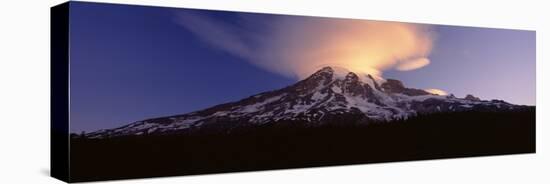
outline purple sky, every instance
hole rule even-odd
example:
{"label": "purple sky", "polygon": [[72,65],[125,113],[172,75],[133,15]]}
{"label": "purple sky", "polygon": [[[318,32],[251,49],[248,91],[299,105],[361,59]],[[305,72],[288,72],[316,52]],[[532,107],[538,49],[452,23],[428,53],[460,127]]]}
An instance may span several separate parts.
{"label": "purple sky", "polygon": [[[177,20],[177,12],[193,12],[236,27],[245,26],[241,20],[257,21],[268,26],[247,27],[248,33],[261,33],[269,30],[269,22],[283,18],[288,19],[293,17],[274,15],[206,11],[166,8],[116,5],[76,2],[71,2],[70,22],[71,70],[71,132],[90,131],[121,126],[132,122],[149,118],[186,113],[218,104],[237,100],[261,92],[280,88],[295,83],[297,79],[283,75],[252,64],[239,56],[212,46],[181,25]],[[409,71],[399,71],[391,69],[384,72],[383,77],[401,79],[407,86],[417,88],[438,88],[461,97],[471,93],[483,99],[500,99],[517,104],[535,105],[535,31],[527,31],[432,25],[436,35],[431,53],[427,56],[432,63],[420,69]],[[316,18],[296,17],[304,20]]]}
{"label": "purple sky", "polygon": [[454,94],[458,97],[463,97],[467,94],[472,94],[483,99],[501,99],[516,104],[535,105],[535,83],[536,59],[535,46],[536,40],[534,31],[528,31],[497,29],[445,26],[436,26],[437,37],[434,49],[430,55],[431,64],[418,70],[404,72],[398,71],[390,71],[385,73],[385,77],[392,77],[402,80],[406,85],[421,88],[438,88]]}

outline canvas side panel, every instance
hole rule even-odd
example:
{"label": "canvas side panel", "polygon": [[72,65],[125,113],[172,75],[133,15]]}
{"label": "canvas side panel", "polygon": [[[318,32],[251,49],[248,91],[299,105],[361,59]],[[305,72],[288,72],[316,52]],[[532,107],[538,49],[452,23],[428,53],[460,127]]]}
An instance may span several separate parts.
{"label": "canvas side panel", "polygon": [[51,86],[51,133],[51,176],[66,182],[70,182],[69,165],[69,81],[69,2],[58,5],[51,8],[51,34],[51,62],[50,74]]}

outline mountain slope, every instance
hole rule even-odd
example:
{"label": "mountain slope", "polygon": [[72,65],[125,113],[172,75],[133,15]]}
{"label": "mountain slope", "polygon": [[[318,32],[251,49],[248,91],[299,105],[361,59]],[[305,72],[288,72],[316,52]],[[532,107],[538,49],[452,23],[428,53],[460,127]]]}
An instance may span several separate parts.
{"label": "mountain slope", "polygon": [[476,111],[505,111],[518,109],[524,107],[507,103],[499,100],[485,101],[471,95],[464,98],[457,98],[452,95],[448,96],[441,96],[429,93],[423,90],[405,87],[400,81],[392,79],[383,80],[375,78],[369,75],[361,77],[354,73],[341,68],[324,67],[309,77],[290,86],[277,90],[262,93],[234,102],[219,105],[187,114],[150,119],[136,122],[118,128],[96,131],[85,135],[90,138],[102,138],[115,136],[153,134],[160,134],[189,131],[214,127],[219,130],[225,131],[240,126],[250,126],[281,122],[296,121],[307,122],[313,126],[321,124],[333,118],[352,116],[358,118],[360,122],[367,123],[371,121],[389,121],[408,118],[420,114],[427,114],[439,112]]}

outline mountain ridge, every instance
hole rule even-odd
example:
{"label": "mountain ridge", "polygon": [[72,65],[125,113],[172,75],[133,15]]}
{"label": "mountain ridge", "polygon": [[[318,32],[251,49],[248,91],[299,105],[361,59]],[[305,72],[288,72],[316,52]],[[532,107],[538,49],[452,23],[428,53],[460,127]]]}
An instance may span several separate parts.
{"label": "mountain ridge", "polygon": [[377,80],[371,75],[360,77],[356,73],[332,67],[324,67],[303,80],[289,86],[279,89],[261,93],[233,102],[221,104],[201,110],[179,115],[142,120],[117,128],[100,130],[84,135],[90,138],[103,138],[129,135],[160,134],[187,131],[209,127],[218,127],[222,129],[231,129],[244,124],[249,125],[258,125],[274,123],[281,121],[295,121],[308,122],[314,125],[322,124],[328,119],[347,116],[356,116],[364,123],[376,121],[388,121],[404,119],[421,114],[428,114],[440,112],[479,111],[502,111],[519,109],[524,106],[511,104],[500,100],[482,100],[469,94],[466,98],[457,98],[453,95],[445,96],[430,93],[420,89],[408,88],[400,81],[395,79]]}

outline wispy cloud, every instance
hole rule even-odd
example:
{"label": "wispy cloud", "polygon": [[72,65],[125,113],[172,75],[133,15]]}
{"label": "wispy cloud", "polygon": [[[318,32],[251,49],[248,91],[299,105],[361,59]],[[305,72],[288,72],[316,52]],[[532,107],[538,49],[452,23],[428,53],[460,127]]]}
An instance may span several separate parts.
{"label": "wispy cloud", "polygon": [[447,95],[449,94],[445,91],[440,89],[435,89],[431,88],[433,89],[425,89],[425,91],[427,91],[429,93],[440,95]]}
{"label": "wispy cloud", "polygon": [[241,15],[237,20],[229,22],[196,12],[186,11],[176,12],[176,22],[188,31],[194,34],[214,48],[239,57],[248,62],[264,69],[290,77],[303,78],[308,76],[319,68],[326,66],[339,66],[360,74],[370,74],[381,76],[383,71],[394,68],[403,71],[414,70],[430,64],[428,57],[433,47],[434,34],[429,26],[403,23],[344,19],[248,14]]}

